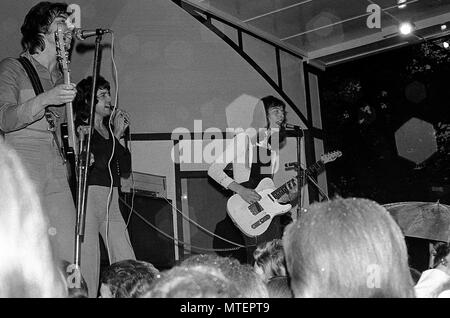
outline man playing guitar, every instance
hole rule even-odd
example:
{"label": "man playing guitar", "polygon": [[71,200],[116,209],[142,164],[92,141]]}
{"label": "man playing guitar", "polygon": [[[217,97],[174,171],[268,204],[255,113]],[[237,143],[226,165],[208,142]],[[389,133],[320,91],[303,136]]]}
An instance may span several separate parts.
{"label": "man playing guitar", "polygon": [[[284,102],[273,96],[262,97],[266,119],[266,126],[261,129],[257,127],[251,127],[257,130],[256,136],[250,136],[246,131],[236,135],[225,150],[225,154],[220,154],[208,170],[208,175],[225,188],[233,191],[249,204],[256,202],[262,198],[254,189],[263,178],[272,177],[278,164],[278,149],[273,149],[271,140],[278,137],[278,145],[282,145],[284,138],[285,108]],[[228,216],[218,225],[223,229],[217,234],[237,243],[244,242],[247,247],[245,257],[243,251],[238,250],[222,253],[223,256],[232,256],[243,262],[252,263],[253,259],[252,253],[257,244],[282,236],[279,218],[274,218],[269,227],[262,235],[251,237],[243,235]],[[229,163],[233,163],[233,178],[227,175],[224,170]],[[290,199],[286,195],[278,201],[285,202]],[[289,184],[291,191],[296,192],[293,182]],[[215,248],[227,246],[216,244]],[[242,235],[243,239],[238,236]]]}
{"label": "man playing guitar", "polygon": [[[31,9],[26,16],[21,31],[23,36],[22,43],[24,51],[21,55],[22,59],[6,58],[0,62],[0,128],[7,143],[16,150],[29,175],[35,184],[45,213],[49,221],[49,232],[54,251],[58,259],[73,260],[74,233],[76,212],[67,179],[67,171],[59,147],[59,131],[51,130],[66,119],[64,104],[72,102],[76,94],[75,84],[65,84],[62,74],[58,66],[55,33],[59,24],[65,25],[67,17],[67,5],[63,3],[40,2]],[[43,92],[36,95],[35,83],[40,81]],[[71,32],[67,29],[68,43],[71,38]],[[27,75],[37,73],[33,80]],[[26,65],[30,66],[27,71]]]}

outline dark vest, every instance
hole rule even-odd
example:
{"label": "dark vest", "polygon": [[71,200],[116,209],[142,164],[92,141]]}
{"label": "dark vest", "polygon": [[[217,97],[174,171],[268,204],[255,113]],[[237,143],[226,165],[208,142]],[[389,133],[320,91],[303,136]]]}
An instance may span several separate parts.
{"label": "dark vest", "polygon": [[267,177],[272,178],[272,174],[267,172],[271,171],[271,151],[266,148],[258,146],[253,147],[253,162],[251,168],[250,176],[248,181],[241,183],[244,187],[253,189],[257,187],[257,186],[261,180]]}

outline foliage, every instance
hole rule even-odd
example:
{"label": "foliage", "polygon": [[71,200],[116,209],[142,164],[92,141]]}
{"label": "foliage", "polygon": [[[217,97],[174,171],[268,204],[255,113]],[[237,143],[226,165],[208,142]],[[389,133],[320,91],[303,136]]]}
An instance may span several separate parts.
{"label": "foliage", "polygon": [[421,44],[414,48],[413,56],[409,64],[407,65],[406,70],[410,77],[416,76],[418,74],[427,75],[439,71],[441,66],[446,65],[450,62],[450,55],[448,51],[444,49],[436,42],[426,42]]}
{"label": "foliage", "polygon": [[[338,166],[343,170],[335,174],[330,173],[330,183],[332,190],[342,195],[361,195],[382,201],[390,199],[386,191],[386,180],[382,180],[385,174],[382,170],[391,165],[396,164],[405,165],[397,156],[393,132],[396,128],[394,122],[400,124],[409,117],[417,115],[417,109],[421,109],[422,113],[433,112],[437,102],[443,106],[448,102],[444,97],[445,92],[437,91],[441,96],[435,96],[432,105],[427,105],[431,100],[422,100],[420,105],[413,105],[404,96],[407,85],[414,81],[419,81],[428,89],[436,83],[447,78],[450,70],[450,53],[437,44],[426,42],[400,52],[402,53],[368,58],[363,61],[355,62],[334,69],[330,77],[326,73],[322,94],[324,109],[323,115],[325,128],[328,133],[327,142],[330,148],[343,149],[349,161]],[[450,126],[449,119],[433,115],[439,119],[432,123],[436,129],[435,136],[439,151],[421,166],[405,168],[403,179],[397,182],[400,186],[409,180],[424,183],[423,188],[430,182],[424,178],[434,179],[444,183],[450,182],[445,176],[450,173]],[[379,172],[368,172],[369,169],[379,169]],[[402,174],[393,168],[393,173]]]}

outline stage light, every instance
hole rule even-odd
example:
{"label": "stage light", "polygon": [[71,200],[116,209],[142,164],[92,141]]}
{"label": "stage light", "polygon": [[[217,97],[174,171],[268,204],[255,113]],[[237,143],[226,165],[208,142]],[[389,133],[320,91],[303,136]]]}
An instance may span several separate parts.
{"label": "stage light", "polygon": [[404,4],[401,3],[404,3],[408,0],[398,0],[397,3],[399,4],[398,7],[400,9],[402,9],[406,7],[408,5]]}
{"label": "stage light", "polygon": [[446,24],[442,24],[444,25],[441,25],[441,30],[443,31],[447,29],[447,28]]}
{"label": "stage light", "polygon": [[408,22],[404,22],[399,25],[399,30],[402,35],[409,35],[414,29],[414,27],[412,23]]}
{"label": "stage light", "polygon": [[450,45],[447,41],[443,41],[445,42],[442,42],[443,47],[446,49],[448,49],[450,46]]}

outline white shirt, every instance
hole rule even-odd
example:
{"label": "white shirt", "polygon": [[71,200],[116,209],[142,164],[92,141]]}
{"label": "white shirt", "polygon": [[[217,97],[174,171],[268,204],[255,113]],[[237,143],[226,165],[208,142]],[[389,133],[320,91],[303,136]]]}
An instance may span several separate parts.
{"label": "white shirt", "polygon": [[[267,144],[269,134],[266,130],[266,137],[261,143],[254,143],[255,138],[251,138],[247,133],[243,132],[236,135],[227,145],[224,152],[219,154],[211,165],[208,170],[208,175],[225,188],[227,188],[234,181],[240,183],[248,181],[250,176],[253,159],[253,147],[259,146],[270,149],[270,145]],[[277,151],[271,151],[271,174],[273,175],[279,164],[279,157]],[[224,170],[229,163],[232,163],[233,167],[233,174],[234,180],[225,174]]]}
{"label": "white shirt", "polygon": [[417,298],[450,298],[450,280],[450,276],[444,272],[438,269],[431,269],[423,272],[419,280],[414,288]]}

